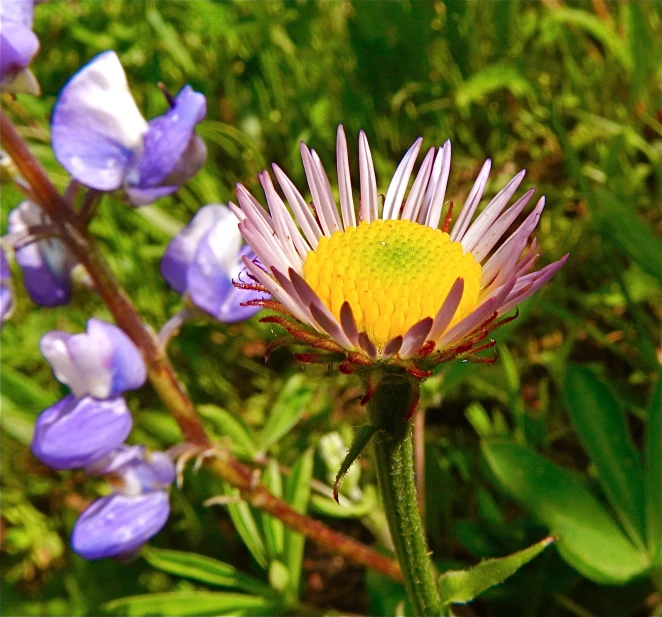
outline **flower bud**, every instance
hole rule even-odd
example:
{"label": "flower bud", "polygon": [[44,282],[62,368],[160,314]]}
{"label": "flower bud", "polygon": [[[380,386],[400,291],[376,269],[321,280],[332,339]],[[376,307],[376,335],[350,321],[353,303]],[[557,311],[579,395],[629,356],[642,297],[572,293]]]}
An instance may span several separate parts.
{"label": "flower bud", "polygon": [[88,320],[86,333],[74,334],[58,331],[51,331],[44,335],[40,342],[41,352],[50,364],[57,379],[70,387],[76,398],[89,395],[99,399],[104,399],[142,386],[146,379],[146,367],[139,351],[129,337],[118,327],[96,319]]}
{"label": "flower bud", "polygon": [[62,470],[84,467],[102,458],[120,446],[129,434],[132,427],[132,417],[123,399],[119,396],[108,400],[100,400],[89,397],[79,398],[69,395],[40,414],[37,420],[31,447],[32,452],[39,460],[53,469]]}

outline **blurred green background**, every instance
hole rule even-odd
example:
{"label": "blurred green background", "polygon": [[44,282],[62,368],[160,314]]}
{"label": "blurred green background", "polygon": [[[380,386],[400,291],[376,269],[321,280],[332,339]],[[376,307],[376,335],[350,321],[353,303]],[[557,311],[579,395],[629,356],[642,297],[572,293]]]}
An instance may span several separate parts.
{"label": "blurred green background", "polygon": [[[337,123],[343,123],[351,144],[363,128],[370,140],[381,193],[405,150],[420,135],[428,146],[452,139],[454,153],[448,197],[461,204],[486,157],[494,161],[488,196],[521,168],[529,170],[521,191],[535,185],[548,204],[537,231],[544,265],[570,252],[571,258],[554,280],[523,307],[521,318],[498,334],[500,361],[495,365],[449,364],[425,382],[427,521],[430,543],[441,568],[461,568],[526,547],[551,531],[562,540],[504,584],[457,612],[463,615],[660,615],[660,439],[660,393],[653,395],[660,364],[660,184],[662,147],[659,2],[477,2],[238,2],[129,0],[52,2],[36,7],[35,29],[43,46],[33,65],[44,96],[3,98],[3,105],[61,188],[68,180],[49,148],[48,119],[58,91],[81,65],[107,48],[117,50],[140,108],[148,118],[166,111],[157,81],[176,93],[187,82],[208,97],[208,119],[198,128],[210,150],[204,170],[173,197],[136,211],[107,196],[92,227],[109,261],[149,324],[157,330],[181,305],[159,276],[158,262],[170,237],[205,203],[231,201],[238,180],[260,194],[256,174],[274,160],[302,187],[299,140],[305,140],[331,169]],[[306,545],[282,542],[283,527],[242,505],[204,508],[203,501],[226,490],[205,471],[187,474],[183,489],[173,489],[171,519],[143,557],[127,564],[107,560],[90,564],[72,554],[67,542],[76,515],[87,501],[109,490],[106,484],[75,473],[56,473],[37,463],[28,448],[36,415],[65,393],[38,352],[38,339],[49,329],[80,331],[90,316],[109,317],[91,291],[81,288],[71,306],[48,310],[34,306],[21,290],[14,318],[2,331],[2,615],[183,614],[402,614],[402,588]],[[282,480],[286,497],[302,478],[328,484],[344,448],[363,419],[357,380],[320,367],[300,367],[284,349],[264,364],[263,349],[278,334],[256,320],[232,326],[202,321],[186,326],[170,346],[172,361],[215,437],[232,436],[236,454],[256,466],[270,460],[265,477],[276,493]],[[388,550],[369,459],[363,459],[345,484],[344,507],[335,506],[314,482],[308,512],[360,540]],[[148,386],[127,396],[136,419],[132,440],[162,449],[180,441],[176,427]],[[231,565],[261,582],[249,585],[201,576],[190,555],[181,560],[157,548],[202,554]],[[3,222],[22,197],[7,184],[2,191]],[[296,471],[281,475],[275,462]],[[156,593],[136,601],[121,598]]]}

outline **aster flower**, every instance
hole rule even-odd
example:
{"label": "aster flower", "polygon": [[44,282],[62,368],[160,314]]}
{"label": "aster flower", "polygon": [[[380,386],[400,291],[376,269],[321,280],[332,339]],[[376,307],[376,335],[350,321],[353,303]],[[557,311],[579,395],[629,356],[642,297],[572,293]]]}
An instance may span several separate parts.
{"label": "aster flower", "polygon": [[[38,305],[50,307],[67,304],[71,298],[71,272],[74,265],[73,258],[62,241],[55,238],[50,238],[32,242],[17,249],[15,253],[16,261],[23,273],[24,285],[31,299]],[[37,205],[30,200],[26,200],[8,214],[8,233],[18,235],[29,234],[31,228],[48,224],[48,220]]]}
{"label": "aster flower", "polygon": [[87,396],[80,398],[69,395],[40,414],[37,420],[31,447],[33,454],[43,463],[56,470],[65,470],[86,467],[107,456],[121,445],[128,436],[132,427],[132,416],[122,397],[117,396],[107,400],[100,400]]}
{"label": "aster flower", "polygon": [[246,302],[263,295],[235,287],[233,283],[245,268],[242,257],[252,260],[256,257],[248,247],[242,247],[242,239],[236,218],[226,205],[210,204],[201,208],[190,222],[169,244],[161,262],[161,272],[164,278],[173,289],[189,298],[193,304],[221,322],[230,323],[249,318],[260,310],[260,306],[241,306]]}
{"label": "aster flower", "polygon": [[141,546],[162,529],[168,519],[170,508],[167,490],[175,478],[175,467],[167,454],[160,452],[148,453],[143,446],[123,446],[87,470],[89,474],[113,474],[120,482],[119,490],[109,496],[96,500],[84,511],[75,524],[71,539],[72,547],[80,555],[89,560],[111,557],[127,557],[135,553]]}
{"label": "aster flower", "polygon": [[199,171],[206,159],[206,145],[194,132],[196,125],[206,116],[206,102],[204,96],[186,85],[170,103],[172,108],[165,114],[147,122],[140,113],[129,91],[125,73],[115,52],[109,51],[97,56],[75,74],[61,91],[54,109],[51,129],[53,149],[58,160],[69,173],[82,184],[101,191],[111,191],[124,188],[132,205],[145,205],[158,198],[172,193]]}
{"label": "aster flower", "polygon": [[33,16],[33,0],[6,0],[0,3],[0,92],[5,92],[39,94],[39,86],[32,72],[27,68],[39,49],[39,40],[32,30]]}
{"label": "aster flower", "polygon": [[13,310],[14,304],[14,299],[11,281],[11,274],[4,250],[0,246],[0,326],[9,318]]}
{"label": "aster flower", "polygon": [[443,213],[451,160],[451,142],[428,151],[408,192],[407,189],[423,139],[417,139],[402,159],[381,202],[368,141],[363,131],[359,138],[360,193],[357,210],[351,184],[347,143],[341,126],[337,138],[338,207],[329,179],[316,152],[301,143],[301,153],[313,208],[277,164],[272,167],[289,209],[276,189],[267,170],[259,176],[270,210],[268,214],[242,184],[237,187],[238,206],[230,205],[240,221],[240,231],[261,262],[261,266],[244,257],[245,265],[255,281],[251,288],[268,292],[277,300],[252,301],[282,313],[262,319],[281,324],[293,338],[289,341],[321,351],[296,355],[305,362],[327,362],[337,359],[343,372],[376,365],[400,367],[419,379],[431,374],[433,365],[458,356],[481,361],[477,353],[495,342],[482,342],[502,320],[498,319],[538,290],[559,270],[568,256],[537,271],[531,271],[538,257],[535,240],[527,244],[545,205],[542,197],[514,232],[502,239],[533,197],[533,188],[507,207],[524,177],[523,170],[510,180],[475,218],[489,176],[491,161],[486,162],[452,226],[452,202]]}
{"label": "aster flower", "polygon": [[57,379],[70,387],[74,396],[80,398],[88,395],[100,399],[106,399],[140,387],[144,384],[147,375],[145,365],[139,351],[129,337],[117,326],[92,318],[87,321],[86,333],[73,334],[59,331],[52,331],[45,334],[40,341],[40,350],[50,364]]}

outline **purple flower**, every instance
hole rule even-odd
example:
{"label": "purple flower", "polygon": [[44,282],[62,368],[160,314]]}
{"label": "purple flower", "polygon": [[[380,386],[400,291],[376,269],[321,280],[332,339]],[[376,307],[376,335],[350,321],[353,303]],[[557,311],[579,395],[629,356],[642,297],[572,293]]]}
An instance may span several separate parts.
{"label": "purple flower", "polygon": [[9,316],[10,316],[14,306],[13,292],[11,282],[11,274],[4,250],[0,246],[0,327]]}
{"label": "purple flower", "polygon": [[[71,297],[71,271],[74,264],[73,259],[63,243],[57,239],[46,239],[30,243],[16,250],[16,261],[23,273],[25,287],[32,300],[38,305],[51,307],[67,304]],[[48,220],[36,204],[26,199],[8,215],[8,233],[13,234],[28,234],[30,227],[46,224]]]}
{"label": "purple flower", "polygon": [[71,540],[73,550],[85,559],[91,560],[112,557],[119,557],[131,555],[162,529],[168,519],[170,508],[168,494],[164,491],[157,491],[135,496],[129,496],[117,493],[94,501],[80,516],[73,529]]}
{"label": "purple flower", "polygon": [[97,56],[75,74],[61,91],[54,109],[51,128],[53,148],[58,160],[73,177],[84,185],[103,191],[112,191],[124,187],[132,205],[145,205],[158,198],[172,193],[199,171],[206,159],[206,146],[194,132],[195,126],[206,116],[206,101],[202,94],[194,92],[190,86],[185,86],[173,101],[172,108],[165,114],[146,122],[131,96],[124,71],[115,52],[109,51]]}
{"label": "purple flower", "polygon": [[32,94],[39,94],[39,86],[34,76],[27,68],[39,49],[39,40],[32,30],[33,12],[33,0],[4,0],[0,5],[0,92],[24,92]]}
{"label": "purple flower", "polygon": [[147,452],[143,446],[121,446],[86,469],[87,473],[93,475],[112,473],[122,481],[122,487],[118,493],[98,500],[85,510],[75,525],[71,540],[73,549],[85,559],[94,559],[131,555],[163,527],[169,515],[168,487],[174,482],[176,474],[175,467],[168,455],[162,452]]}
{"label": "purple flower", "polygon": [[247,256],[250,260],[255,257],[248,247],[242,247],[242,239],[238,227],[238,221],[226,205],[212,204],[201,208],[192,220],[170,243],[161,262],[161,273],[170,286],[178,292],[187,294],[194,304],[220,321],[229,323],[247,319],[259,311],[260,307],[243,307],[241,303],[266,295],[237,288],[231,281],[238,280],[245,267],[241,258]]}
{"label": "purple flower", "polygon": [[64,470],[85,467],[106,456],[120,446],[130,433],[132,426],[132,417],[122,397],[100,400],[91,397],[77,398],[69,395],[40,414],[37,420],[31,447],[32,452],[39,460],[53,469]]}
{"label": "purple flower", "polygon": [[146,379],[146,368],[140,353],[132,341],[120,328],[96,319],[90,319],[87,323],[87,332],[78,334],[55,331],[47,332],[40,341],[41,352],[50,364],[57,379],[70,387],[74,395],[79,398],[88,395],[102,400],[142,386]]}

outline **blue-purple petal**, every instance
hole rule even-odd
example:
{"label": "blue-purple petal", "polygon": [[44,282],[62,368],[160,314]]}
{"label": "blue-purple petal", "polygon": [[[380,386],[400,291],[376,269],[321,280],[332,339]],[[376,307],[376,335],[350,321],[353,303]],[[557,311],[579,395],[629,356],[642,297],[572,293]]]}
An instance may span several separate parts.
{"label": "blue-purple petal", "polygon": [[52,144],[57,159],[74,178],[86,186],[105,191],[115,190],[121,187],[137,152],[141,151],[143,134],[147,131],[147,123],[139,112],[129,91],[124,71],[115,52],[109,51],[98,55],[76,73],[63,88],[55,104],[51,127]]}
{"label": "blue-purple petal", "polygon": [[154,118],[148,122],[148,129],[143,136],[143,146],[141,154],[127,176],[127,187],[143,189],[156,187],[161,185],[178,186],[196,173],[204,162],[199,162],[197,169],[189,169],[185,177],[179,178],[175,181],[168,182],[167,178],[176,171],[181,164],[191,158],[190,153],[184,156],[193,138],[195,127],[206,115],[206,98],[201,94],[196,92],[189,86],[185,86],[175,99],[174,107],[164,115]]}
{"label": "blue-purple petal", "polygon": [[0,326],[9,317],[13,309],[14,303],[13,291],[11,283],[11,274],[4,250],[0,246]]}
{"label": "blue-purple petal", "polygon": [[72,549],[85,559],[91,560],[112,557],[119,557],[133,553],[161,530],[167,521],[170,510],[168,494],[162,490],[142,495],[132,496],[116,494],[96,500],[81,514],[74,527],[71,538]]}
{"label": "blue-purple petal", "polygon": [[[5,81],[7,77],[17,73],[29,65],[33,58],[39,50],[39,41],[36,35],[32,31],[30,27],[20,23],[14,22],[7,22],[3,19],[0,34],[0,81]],[[7,1],[2,4],[10,4]]]}
{"label": "blue-purple petal", "polygon": [[201,207],[193,218],[171,241],[166,249],[160,264],[161,274],[168,284],[176,291],[182,294],[186,292],[187,280],[187,271],[195,256],[199,243],[212,226],[218,221],[232,215],[226,206],[215,204],[211,204]]}
{"label": "blue-purple petal", "polygon": [[85,467],[107,455],[121,445],[129,434],[132,427],[132,417],[123,399],[119,397],[107,400],[100,400],[89,397],[79,399],[69,395],[40,414],[37,420],[31,448],[34,455],[45,464],[54,469],[61,470]]}
{"label": "blue-purple petal", "polygon": [[23,280],[26,290],[32,301],[41,306],[52,307],[67,304],[71,298],[71,292],[70,269],[64,262],[57,259],[48,259],[49,253],[43,250],[46,242],[50,242],[57,252],[66,250],[63,244],[55,239],[51,241],[39,241],[19,249],[15,253],[16,262],[23,272]]}

